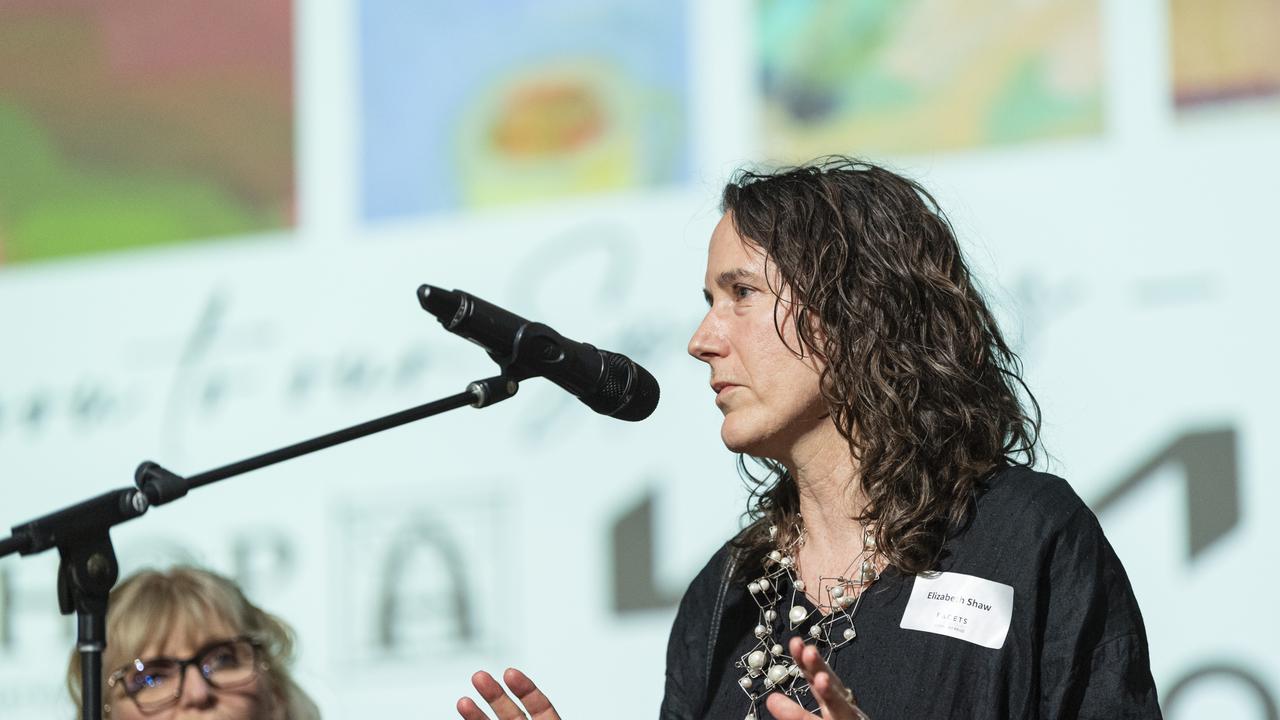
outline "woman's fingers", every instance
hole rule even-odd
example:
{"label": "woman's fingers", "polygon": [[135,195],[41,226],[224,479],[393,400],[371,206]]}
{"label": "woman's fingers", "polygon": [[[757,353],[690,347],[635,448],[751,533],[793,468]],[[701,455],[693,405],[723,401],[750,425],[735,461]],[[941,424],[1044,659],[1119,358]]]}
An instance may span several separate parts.
{"label": "woman's fingers", "polygon": [[816,720],[817,716],[808,712],[800,705],[789,697],[780,693],[774,692],[767,696],[765,704],[772,716],[778,720]]}
{"label": "woman's fingers", "polygon": [[812,682],[813,676],[820,672],[830,670],[816,647],[804,644],[800,638],[794,636],[790,641],[788,650]]}
{"label": "woman's fingers", "polygon": [[514,668],[508,668],[504,673],[503,678],[507,686],[516,696],[527,712],[532,716],[533,720],[559,720],[559,716],[545,694],[522,672]]}
{"label": "woman's fingers", "polygon": [[793,657],[809,679],[811,686],[819,674],[828,674],[830,681],[837,692],[843,694],[845,689],[838,677],[834,675],[816,647],[804,644],[799,638],[793,637],[790,642],[789,649]]}
{"label": "woman's fingers", "polygon": [[808,680],[824,717],[836,720],[861,720],[867,717],[857,706],[852,691],[848,690],[830,668],[815,647],[806,645],[798,638],[792,638],[789,644],[790,655],[795,659]]}
{"label": "woman's fingers", "polygon": [[456,708],[460,716],[466,720],[489,720],[488,716],[483,712],[471,698],[467,697],[462,697],[457,703]]}
{"label": "woman's fingers", "polygon": [[851,691],[844,687],[837,677],[833,673],[824,671],[817,674],[811,684],[820,704],[826,711],[829,717],[845,720],[862,720],[867,717],[857,706],[856,701]]}
{"label": "woman's fingers", "polygon": [[[513,667],[504,672],[503,679],[524,707],[523,711],[497,681],[486,671],[478,671],[471,678],[473,686],[495,714],[498,720],[525,720],[530,717],[534,720],[559,720],[559,716],[547,698],[527,676]],[[489,720],[488,715],[470,698],[464,697],[457,702],[456,709],[464,720]]]}
{"label": "woman's fingers", "polygon": [[488,673],[484,671],[478,671],[472,677],[472,683],[476,690],[494,712],[498,720],[525,720],[525,714],[506,693],[500,684]]}

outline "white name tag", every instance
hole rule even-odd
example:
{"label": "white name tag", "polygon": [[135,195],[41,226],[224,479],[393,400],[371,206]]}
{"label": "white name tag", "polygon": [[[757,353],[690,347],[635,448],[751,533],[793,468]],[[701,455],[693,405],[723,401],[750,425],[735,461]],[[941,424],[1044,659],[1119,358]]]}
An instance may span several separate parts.
{"label": "white name tag", "polygon": [[907,606],[900,624],[901,628],[945,635],[995,649],[1001,648],[1005,641],[1011,620],[1014,592],[1011,586],[967,574],[941,572],[928,575],[917,575]]}

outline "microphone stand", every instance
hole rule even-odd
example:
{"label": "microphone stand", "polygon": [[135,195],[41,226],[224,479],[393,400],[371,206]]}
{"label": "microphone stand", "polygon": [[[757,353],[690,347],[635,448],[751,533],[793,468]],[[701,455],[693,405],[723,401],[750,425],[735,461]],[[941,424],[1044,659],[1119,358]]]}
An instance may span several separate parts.
{"label": "microphone stand", "polygon": [[11,528],[11,536],[0,541],[0,558],[15,553],[26,556],[57,547],[60,557],[57,585],[61,614],[77,614],[77,650],[81,657],[82,720],[100,720],[103,707],[102,684],[102,653],[106,646],[106,618],[109,593],[118,578],[119,568],[109,532],[114,526],[143,515],[151,506],[167,504],[184,496],[192,489],[245,473],[467,405],[481,409],[511,397],[518,391],[518,381],[529,375],[508,372],[510,361],[501,363],[503,374],[470,383],[463,392],[184,478],[150,461],[140,463],[135,473],[135,486],[114,490]]}

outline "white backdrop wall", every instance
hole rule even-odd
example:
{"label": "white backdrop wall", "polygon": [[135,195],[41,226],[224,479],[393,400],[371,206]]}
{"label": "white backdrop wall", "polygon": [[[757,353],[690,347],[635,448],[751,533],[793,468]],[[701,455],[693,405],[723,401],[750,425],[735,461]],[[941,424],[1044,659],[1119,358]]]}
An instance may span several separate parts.
{"label": "white backdrop wall", "polygon": [[[520,666],[541,682],[566,717],[652,718],[660,701],[666,632],[683,585],[737,525],[746,495],[722,446],[705,370],[683,352],[702,311],[701,275],[720,185],[734,167],[760,158],[749,5],[726,0],[688,5],[691,180],[655,190],[615,192],[491,210],[366,223],[360,212],[356,5],[302,0],[296,6],[298,226],[261,237],[0,268],[0,521],[9,526],[106,489],[126,485],[143,458],[189,474],[455,391],[492,370],[481,351],[446,333],[418,308],[412,293],[423,282],[464,289],[646,364],[662,383],[663,399],[652,419],[631,425],[596,416],[543,381],[528,381],[513,400],[483,411],[466,409],[199,490],[112,533],[125,571],[184,559],[237,576],[255,600],[289,620],[300,633],[300,677],[328,717],[448,716],[473,670]],[[1280,430],[1275,311],[1277,112],[1268,106],[1186,120],[1169,106],[1165,8],[1155,0],[1104,0],[1102,7],[1105,128],[1096,136],[997,149],[880,158],[937,191],[1025,362],[1029,382],[1043,406],[1049,465],[1091,502],[1130,573],[1150,634],[1154,670],[1168,717],[1276,718],[1280,675],[1268,512],[1280,504],[1280,464],[1268,443]],[[74,630],[55,610],[55,554],[0,560],[0,718],[70,716],[62,680]]]}

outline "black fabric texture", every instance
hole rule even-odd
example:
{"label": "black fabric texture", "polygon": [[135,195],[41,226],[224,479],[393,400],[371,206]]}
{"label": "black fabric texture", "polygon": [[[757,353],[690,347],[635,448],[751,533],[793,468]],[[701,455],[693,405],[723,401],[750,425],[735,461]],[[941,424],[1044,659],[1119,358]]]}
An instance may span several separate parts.
{"label": "black fabric texture", "polygon": [[[937,571],[969,574],[1014,588],[1012,618],[1003,647],[992,649],[948,636],[899,627],[915,580],[890,568],[864,595],[856,616],[857,639],[833,654],[832,669],[856,694],[863,710],[874,720],[947,718],[1094,719],[1161,718],[1150,669],[1146,633],[1128,578],[1092,512],[1062,478],[1021,468],[1005,468],[982,485],[968,524],[947,541]],[[726,542],[691,583],[680,604],[668,645],[665,693],[660,713],[662,720],[744,720],[751,703],[737,683],[743,672],[734,663],[756,643],[751,631],[761,618],[742,581],[730,579],[736,566],[753,568],[761,563]],[[772,718],[761,702],[759,720]]]}

